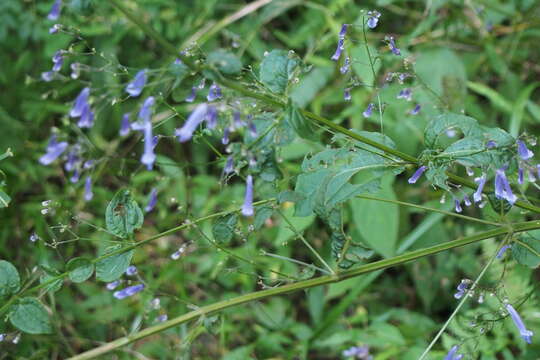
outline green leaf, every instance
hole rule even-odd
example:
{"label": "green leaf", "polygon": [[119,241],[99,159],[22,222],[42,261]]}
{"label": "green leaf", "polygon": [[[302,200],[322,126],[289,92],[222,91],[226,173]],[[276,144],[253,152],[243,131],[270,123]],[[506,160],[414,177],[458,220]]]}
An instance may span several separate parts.
{"label": "green leaf", "polygon": [[314,99],[318,92],[325,87],[328,82],[332,77],[334,70],[334,66],[322,66],[314,68],[307,74],[303,76],[298,84],[294,85],[290,93],[291,98],[293,103],[301,108],[305,107]]}
{"label": "green leaf", "polygon": [[521,123],[525,113],[525,107],[531,95],[536,88],[540,86],[540,82],[534,82],[526,87],[520,92],[514,105],[512,109],[512,117],[511,117],[509,129],[512,136],[517,136],[520,128],[521,127]]}
{"label": "green leaf", "polygon": [[229,243],[233,236],[238,219],[238,216],[235,214],[228,214],[217,219],[213,224],[212,231],[214,238],[217,243]]}
{"label": "green leaf", "polygon": [[[383,256],[389,257],[395,254],[396,247],[396,243],[398,239],[399,213],[398,205],[379,201],[364,199],[353,199],[351,203],[352,216],[354,224],[367,245]],[[395,200],[396,196],[392,188],[393,177],[386,176],[382,182],[381,190],[373,195],[376,197],[387,199]]]}
{"label": "green leaf", "polygon": [[300,137],[306,139],[315,139],[317,138],[315,130],[312,125],[312,123],[305,118],[297,107],[290,100],[285,111],[285,120],[289,125],[296,133]]}
{"label": "green leaf", "polygon": [[9,262],[4,260],[0,260],[0,298],[18,292],[20,288],[20,279],[19,274],[16,268]]}
{"label": "green leaf", "polygon": [[[59,271],[46,265],[41,265],[43,272],[44,270],[44,274],[40,276],[40,284],[42,284],[49,281],[54,278],[55,278],[60,275]],[[47,285],[45,286],[45,290],[49,292],[53,292],[53,293],[61,289],[61,288],[63,284],[63,278],[60,278],[53,281]]]}
{"label": "green leaf", "polygon": [[232,75],[236,74],[240,72],[242,68],[242,64],[239,58],[234,54],[230,52],[223,49],[219,49],[212,52],[208,55],[207,60],[209,64],[215,67],[221,72],[225,74]]}
{"label": "green leaf", "polygon": [[459,129],[465,137],[469,136],[482,137],[482,131],[476,120],[470,117],[463,115],[451,113],[448,113],[437,116],[436,118],[429,122],[425,129],[424,138],[425,143],[428,148],[436,148],[439,144],[441,135],[445,134],[447,130],[452,130]]}
{"label": "green leaf", "polygon": [[119,190],[108,205],[106,211],[106,221],[107,229],[112,233],[122,238],[126,238],[131,235],[134,231],[142,226],[144,217],[142,212],[139,206],[131,196],[129,190]]}
{"label": "green leaf", "polygon": [[70,260],[67,264],[67,269],[69,272],[69,278],[74,282],[78,283],[83,282],[89,278],[90,278],[94,271],[94,266],[90,260],[81,257],[77,257]]}
{"label": "green leaf", "polygon": [[426,172],[425,175],[429,182],[436,186],[446,190],[450,191],[450,189],[446,182],[448,178],[446,172],[448,165],[442,165],[440,166],[430,166]]}
{"label": "green leaf", "polygon": [[[97,279],[106,282],[110,282],[115,280],[119,278],[125,271],[129,266],[134,252],[135,251],[131,250],[126,252],[109,257],[101,260],[96,263],[96,275]],[[117,250],[123,247],[120,245],[115,245],[109,247],[105,249],[104,253],[100,254],[100,256]]]}
{"label": "green leaf", "polygon": [[9,314],[9,318],[12,325],[23,332],[31,334],[47,334],[52,332],[49,316],[46,310],[40,302],[35,298],[28,297],[20,299],[13,307]]}
{"label": "green leaf", "polygon": [[540,230],[534,230],[529,232],[520,238],[520,242],[524,243],[523,245],[516,242],[513,242],[511,247],[513,256],[516,261],[521,264],[533,268],[537,268],[540,264],[540,257],[537,255],[540,254]]}
{"label": "green leaf", "polygon": [[1,188],[0,191],[0,208],[3,208],[8,207],[9,204],[11,200],[10,196],[5,193]]}
{"label": "green leaf", "polygon": [[257,230],[261,228],[265,223],[272,215],[274,211],[273,207],[265,206],[257,209],[254,220],[254,226],[255,230]]}
{"label": "green leaf", "polygon": [[260,81],[269,88],[272,92],[279,93],[284,93],[300,62],[297,58],[290,56],[288,51],[275,49],[266,55],[263,60],[260,67]]}

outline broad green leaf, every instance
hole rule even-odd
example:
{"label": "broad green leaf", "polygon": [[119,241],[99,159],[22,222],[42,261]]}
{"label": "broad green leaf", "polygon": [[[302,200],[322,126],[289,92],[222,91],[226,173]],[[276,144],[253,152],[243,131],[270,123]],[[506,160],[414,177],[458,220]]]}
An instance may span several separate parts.
{"label": "broad green leaf", "polygon": [[425,173],[426,177],[430,183],[443,189],[450,191],[450,189],[446,182],[448,178],[446,172],[448,165],[432,166],[431,165]]}
{"label": "broad green leaf", "polygon": [[90,260],[81,257],[77,257],[70,260],[67,264],[67,269],[69,272],[69,278],[74,282],[78,283],[83,282],[89,278],[93,274],[94,270],[94,266]]}
{"label": "broad green leaf", "polygon": [[512,115],[509,128],[510,134],[514,137],[518,135],[525,112],[525,108],[530,97],[534,90],[540,86],[540,82],[534,82],[521,90],[514,105],[512,109]]}
{"label": "broad green leaf", "polygon": [[[350,203],[353,221],[358,231],[367,245],[383,256],[389,257],[395,254],[396,244],[398,237],[399,213],[398,205],[379,201],[363,199],[353,199]],[[372,196],[386,199],[395,200],[396,196],[392,188],[393,177],[386,176],[382,182],[381,190]]]}
{"label": "broad green leaf", "polygon": [[254,226],[256,230],[260,229],[265,223],[272,215],[274,211],[273,207],[265,206],[257,209],[254,220]]}
{"label": "broad green leaf", "polygon": [[[291,206],[284,209],[282,212],[293,225],[296,230],[301,233],[312,224],[315,219],[315,216],[298,217],[293,214],[295,209]],[[291,229],[288,223],[280,217],[278,217],[279,221],[279,228],[278,233],[274,241],[275,244],[280,246],[284,244],[296,235]]]}
{"label": "broad green leaf", "polygon": [[425,129],[424,136],[425,145],[429,148],[436,148],[442,135],[446,133],[449,130],[460,130],[464,136],[482,137],[482,131],[476,120],[470,117],[463,115],[451,113],[447,113],[437,116],[436,118],[429,122]]}
{"label": "broad green leaf", "polygon": [[538,267],[540,264],[540,256],[537,255],[540,254],[540,230],[534,230],[529,232],[520,238],[520,240],[524,245],[520,244],[516,242],[512,243],[512,254],[515,260],[521,264],[534,268]]}
{"label": "broad green leaf", "polygon": [[486,149],[485,142],[480,138],[470,137],[466,137],[455,142],[446,148],[439,156],[443,156],[454,159],[464,166],[477,166],[488,165],[493,162],[491,152]]}
{"label": "broad green leaf", "polygon": [[8,295],[16,293],[20,288],[20,279],[19,274],[16,268],[9,262],[4,260],[0,260],[0,297],[8,296]]}
{"label": "broad green leaf", "polygon": [[260,67],[260,81],[269,88],[272,92],[279,93],[284,93],[300,62],[296,57],[290,55],[290,53],[284,50],[278,50],[276,49],[265,55]]}
{"label": "broad green leaf", "polygon": [[292,88],[290,95],[293,103],[299,107],[302,108],[306,107],[315,97],[320,90],[326,85],[331,78],[334,71],[334,66],[325,66],[323,67],[318,67],[314,68],[307,74],[302,77],[300,82]]}
{"label": "broad green leaf", "polygon": [[296,133],[300,137],[306,139],[316,139],[316,133],[312,123],[303,116],[298,107],[293,104],[289,101],[289,102],[285,111],[285,117],[284,119],[289,125]]}
{"label": "broad green leaf", "polygon": [[212,231],[214,238],[217,243],[229,243],[233,236],[238,219],[238,216],[235,214],[230,214],[221,217],[216,220],[213,225]]}
{"label": "broad green leaf", "polygon": [[129,190],[119,190],[108,205],[106,211],[106,221],[107,229],[112,233],[122,238],[126,238],[133,234],[134,230],[139,228],[142,226],[144,217],[142,212],[139,206],[131,196]]}
{"label": "broad green leaf", "polygon": [[28,297],[20,299],[15,305],[13,305],[9,314],[9,318],[12,325],[23,332],[31,334],[47,334],[52,332],[49,316],[46,310],[40,302],[35,298]]}
{"label": "broad green leaf", "polygon": [[[53,268],[46,265],[41,265],[42,269],[44,273],[40,277],[40,284],[45,283],[59,276],[61,273],[57,270]],[[55,292],[61,289],[64,279],[60,278],[53,281],[45,286],[45,290],[49,292]]]}
{"label": "broad green leaf", "polygon": [[242,68],[242,64],[239,58],[234,54],[230,52],[223,49],[218,49],[208,54],[207,61],[210,65],[214,66],[221,72],[225,74],[230,75],[236,74],[240,72]]}
{"label": "broad green leaf", "polygon": [[5,193],[1,188],[0,190],[0,208],[8,207],[9,204],[11,200],[10,196]]}
{"label": "broad green leaf", "polygon": [[[97,279],[106,282],[110,282],[115,280],[119,278],[125,271],[129,266],[134,252],[135,251],[131,250],[126,252],[108,257],[97,262],[95,268],[96,266],[96,275]],[[105,250],[100,256],[117,250],[123,247],[120,245],[116,245],[106,248]]]}

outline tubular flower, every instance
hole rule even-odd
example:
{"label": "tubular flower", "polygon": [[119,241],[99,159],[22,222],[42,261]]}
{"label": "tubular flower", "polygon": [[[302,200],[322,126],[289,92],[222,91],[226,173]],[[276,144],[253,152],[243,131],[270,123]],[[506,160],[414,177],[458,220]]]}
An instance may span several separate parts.
{"label": "tubular flower", "polygon": [[413,184],[417,182],[417,181],[427,169],[427,167],[425,166],[420,166],[413,175],[408,179],[408,183],[411,184]]}
{"label": "tubular flower", "polygon": [[124,298],[132,296],[139,292],[140,292],[145,288],[144,284],[136,284],[138,285],[131,286],[118,291],[114,292],[113,296],[118,299],[124,299]]}
{"label": "tubular flower", "polygon": [[92,185],[92,184],[90,176],[87,176],[85,182],[84,197],[85,201],[89,201],[93,198]]}
{"label": "tubular flower", "polygon": [[55,134],[50,139],[46,149],[46,154],[40,157],[39,162],[43,165],[49,165],[54,161],[66,150],[68,146],[68,142],[57,142]]}
{"label": "tubular flower", "polygon": [[53,21],[58,19],[60,15],[62,5],[62,1],[60,0],[55,0],[49,12],[47,17],[49,20],[53,20]]}
{"label": "tubular flower", "polygon": [[524,160],[527,160],[533,157],[534,155],[534,153],[530,150],[529,150],[524,142],[520,140],[517,140],[518,149],[518,153],[520,157]]}
{"label": "tubular flower", "polygon": [[367,107],[362,114],[365,117],[363,118],[368,118],[372,115],[373,107],[374,109],[374,105],[373,103],[369,103]]}
{"label": "tubular flower", "polygon": [[532,342],[531,337],[535,334],[531,331],[526,329],[526,328],[520,316],[515,309],[511,304],[506,304],[505,306],[514,323],[518,329],[522,338],[529,344]]}
{"label": "tubular flower", "polygon": [[205,102],[197,106],[189,116],[183,126],[175,131],[175,136],[178,136],[178,139],[181,143],[189,141],[192,137],[194,132],[199,125],[205,120],[208,110],[208,106]]}
{"label": "tubular flower", "polygon": [[367,25],[370,29],[374,29],[378,24],[379,18],[381,15],[378,11],[370,11],[366,14],[368,15]]}
{"label": "tubular flower", "polygon": [[481,177],[475,178],[474,182],[478,183],[478,187],[476,191],[473,195],[473,199],[475,203],[480,202],[482,199],[482,192],[486,182],[487,178],[485,173],[483,173]]}
{"label": "tubular flower", "polygon": [[517,197],[513,193],[506,177],[504,166],[503,168],[496,170],[495,183],[495,196],[499,199],[506,199],[509,203],[513,205],[517,201]]}
{"label": "tubular flower", "polygon": [[152,211],[157,203],[157,189],[153,187],[150,193],[148,202],[145,208],[145,212],[149,212]]}
{"label": "tubular flower", "polygon": [[252,216],[254,215],[253,200],[253,179],[251,175],[248,175],[246,179],[246,189],[244,203],[241,210],[242,214],[247,217]]}
{"label": "tubular flower", "polygon": [[79,94],[75,100],[74,104],[72,108],[69,113],[70,117],[75,118],[80,117],[83,113],[84,109],[87,104],[89,95],[90,95],[90,89],[86,86]]}
{"label": "tubular flower", "polygon": [[138,72],[135,76],[133,80],[126,86],[125,90],[130,96],[135,97],[139,96],[142,92],[147,80],[146,72],[146,68]]}

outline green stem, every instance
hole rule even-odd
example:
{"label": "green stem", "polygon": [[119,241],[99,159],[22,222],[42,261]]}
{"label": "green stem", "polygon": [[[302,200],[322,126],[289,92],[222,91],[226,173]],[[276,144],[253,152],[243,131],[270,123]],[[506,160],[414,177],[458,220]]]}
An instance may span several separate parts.
{"label": "green stem", "polygon": [[[238,208],[230,211],[225,211],[216,213],[191,221],[187,221],[183,224],[165,231],[133,244],[105,254],[92,260],[92,264],[95,264],[107,258],[127,252],[155,240],[179,231],[204,221],[209,220],[232,213],[242,211]],[[14,295],[0,308],[0,315],[4,313],[15,300],[28,293],[36,291],[46,287],[55,282],[68,276],[70,272],[65,272],[31,288],[25,289]],[[255,206],[262,205],[274,201],[274,199],[268,199],[252,203]]]}
{"label": "green stem", "polygon": [[[185,65],[194,71],[199,71],[202,69],[194,63],[191,58],[179,53],[178,49],[142,20],[142,17],[135,14],[124,6],[119,0],[109,0],[115,7],[125,14],[128,19],[140,27],[142,31],[157,42],[162,45],[164,49],[172,55],[181,58]],[[321,116],[305,110],[301,110],[302,115],[307,118],[322,124],[331,129],[348,136],[356,140],[374,147],[408,162],[419,164],[419,160],[415,157],[377,142],[355,133]],[[215,77],[215,81],[221,85],[248,97],[260,100],[271,106],[286,107],[286,102],[264,94],[252,90],[235,81],[227,79],[220,73],[213,68],[203,67]],[[476,188],[476,184],[471,181],[447,172],[449,179],[455,183],[474,189]],[[540,213],[540,207],[521,201],[517,201],[514,205],[537,213]]]}
{"label": "green stem", "polygon": [[103,355],[128,344],[197,318],[214,314],[231,307],[253,301],[294,292],[314,287],[338,282],[364,274],[403,264],[417,259],[451,249],[459,247],[497,236],[517,232],[521,232],[540,228],[540,221],[529,221],[515,224],[511,227],[502,227],[433,246],[428,248],[417,250],[391,258],[374,262],[332,275],[323,276],[278,287],[250,293],[204,306],[168,321],[155,325],[133,334],[118,339],[78,355],[69,359],[76,360],[91,359]]}

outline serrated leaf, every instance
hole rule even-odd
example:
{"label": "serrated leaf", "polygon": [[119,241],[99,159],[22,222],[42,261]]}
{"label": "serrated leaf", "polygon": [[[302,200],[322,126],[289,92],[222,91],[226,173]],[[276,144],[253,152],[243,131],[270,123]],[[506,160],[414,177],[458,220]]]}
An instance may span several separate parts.
{"label": "serrated leaf", "polygon": [[140,228],[143,223],[144,216],[139,206],[131,196],[129,190],[119,190],[108,205],[106,211],[106,221],[107,229],[112,233],[122,238],[126,238],[132,234],[133,234],[134,230]]}
{"label": "serrated leaf", "polygon": [[288,84],[300,62],[297,58],[289,56],[288,52],[284,50],[279,50],[275,49],[266,55],[263,60],[260,67],[260,81],[269,88],[272,92],[279,93],[284,93],[288,85]]}
{"label": "serrated leaf", "polygon": [[[129,266],[134,252],[135,251],[131,250],[126,252],[103,259],[99,261],[95,264],[96,274],[96,279],[106,282],[110,282],[115,280],[119,278],[125,271]],[[106,248],[105,250],[100,256],[117,250],[123,247],[120,245],[116,245]]]}
{"label": "serrated leaf", "polygon": [[537,268],[540,264],[540,257],[536,254],[540,254],[540,230],[534,230],[529,232],[520,238],[520,240],[524,245],[520,244],[516,242],[512,243],[512,254],[514,258],[517,262],[521,264],[533,268]]}
{"label": "serrated leaf", "polygon": [[284,121],[286,121],[290,127],[294,130],[299,137],[306,139],[316,139],[316,134],[315,130],[312,125],[312,123],[305,118],[300,111],[298,107],[292,104],[290,100],[285,110],[285,116]]}
{"label": "serrated leaf", "polygon": [[6,194],[3,190],[0,189],[0,208],[3,208],[8,207],[11,200],[10,196]]}
{"label": "serrated leaf", "polygon": [[434,185],[446,190],[450,191],[450,189],[446,182],[448,178],[446,172],[448,165],[442,165],[440,166],[430,166],[426,172],[425,175],[429,182],[430,182]]}
{"label": "serrated leaf", "polygon": [[74,282],[78,283],[83,282],[89,278],[90,278],[94,271],[94,266],[90,260],[81,257],[77,257],[70,260],[67,264],[67,269],[69,272],[69,278]]}
{"label": "serrated leaf", "polygon": [[238,219],[238,216],[235,214],[230,214],[221,217],[216,220],[213,225],[212,231],[214,238],[217,243],[228,243],[232,239]]}
{"label": "serrated leaf", "polygon": [[0,297],[8,296],[9,295],[14,294],[19,291],[20,287],[20,279],[19,274],[16,268],[9,262],[4,260],[0,260]]}
{"label": "serrated leaf", "polygon": [[9,318],[12,325],[23,332],[31,334],[47,334],[52,332],[49,316],[46,310],[40,302],[35,298],[27,297],[19,300],[12,308],[9,314]]}
{"label": "serrated leaf", "polygon": [[207,62],[211,65],[216,67],[219,71],[225,74],[232,75],[236,74],[240,72],[242,68],[242,64],[239,58],[234,54],[230,52],[223,49],[218,49],[210,53],[207,58]]}
{"label": "serrated leaf", "polygon": [[447,113],[438,116],[427,124],[424,133],[424,139],[425,145],[429,148],[435,148],[439,145],[438,143],[441,136],[449,130],[459,130],[463,133],[464,137],[470,136],[477,137],[482,137],[482,130],[475,119],[464,115],[451,113]]}

